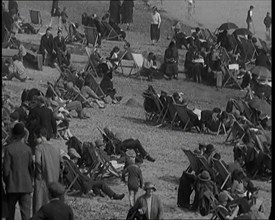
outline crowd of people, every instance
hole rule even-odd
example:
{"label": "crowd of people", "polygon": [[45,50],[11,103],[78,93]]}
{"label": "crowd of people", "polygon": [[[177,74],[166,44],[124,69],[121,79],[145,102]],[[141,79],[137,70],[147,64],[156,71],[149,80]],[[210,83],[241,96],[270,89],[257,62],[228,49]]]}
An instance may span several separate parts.
{"label": "crowd of people", "polygon": [[[3,171],[2,183],[2,217],[14,220],[16,205],[18,201],[22,219],[74,219],[73,209],[65,203],[64,196],[70,190],[80,190],[82,195],[102,196],[114,200],[122,200],[126,194],[115,192],[104,179],[99,178],[99,168],[92,174],[91,167],[94,162],[89,152],[93,151],[96,156],[103,154],[108,163],[112,157],[124,165],[121,174],[121,180],[127,184],[129,202],[130,208],[126,219],[164,219],[163,203],[155,193],[157,187],[151,182],[143,178],[142,165],[145,160],[154,163],[157,159],[149,154],[140,140],[133,138],[123,138],[121,132],[105,126],[102,138],[92,142],[82,142],[71,133],[69,126],[73,111],[77,112],[77,118],[86,120],[90,117],[83,110],[96,104],[100,109],[110,102],[106,100],[108,96],[113,104],[119,103],[122,97],[118,96],[112,81],[113,75],[118,68],[122,59],[133,60],[130,42],[125,41],[124,52],[117,45],[112,49],[109,56],[105,58],[100,55],[101,38],[106,34],[106,26],[102,25],[106,20],[124,41],[127,34],[120,28],[119,23],[125,24],[128,31],[133,20],[134,1],[111,0],[109,11],[100,22],[97,15],[82,14],[82,25],[89,27],[96,27],[98,34],[98,40],[89,58],[93,69],[102,79],[96,90],[94,83],[94,76],[87,71],[79,71],[74,68],[66,43],[76,41],[84,42],[85,35],[78,31],[79,24],[70,21],[66,7],[61,11],[58,5],[58,0],[53,0],[50,24],[40,41],[39,52],[44,57],[42,62],[61,69],[61,75],[54,85],[48,82],[48,88],[45,94],[36,88],[26,89],[22,92],[20,106],[16,107],[6,87],[3,84],[2,121]],[[192,167],[182,173],[179,185],[177,203],[178,207],[200,212],[201,216],[212,213],[223,219],[263,218],[262,203],[258,204],[257,189],[250,179],[258,174],[266,173],[270,176],[271,168],[271,140],[262,141],[263,149],[255,152],[258,135],[262,135],[260,128],[267,129],[271,127],[267,124],[270,116],[260,117],[261,113],[257,112],[256,119],[248,116],[245,111],[233,110],[229,103],[225,112],[218,108],[200,111],[187,108],[188,102],[180,92],[169,96],[163,90],[159,98],[163,109],[167,109],[168,114],[161,115],[163,124],[173,121],[180,127],[190,131],[195,126],[202,132],[225,133],[232,129],[232,125],[236,120],[245,133],[234,147],[234,161],[226,164],[212,144],[202,144],[192,153],[196,156],[205,158],[207,163],[192,172]],[[150,51],[144,60],[140,74],[147,77],[149,82],[156,78],[178,79],[179,48],[184,45],[187,51],[184,65],[187,77],[200,83],[204,81],[213,85],[221,69],[222,61],[220,51],[222,45],[236,62],[239,55],[230,53],[233,47],[226,31],[221,34],[216,45],[211,45],[202,38],[201,28],[196,28],[192,36],[187,37],[175,28],[175,36],[165,51],[163,63],[158,70],[156,63],[156,55]],[[19,53],[4,63],[2,74],[9,80],[15,78],[23,82],[30,79],[23,64],[23,58],[26,54],[25,48],[15,37],[17,33],[37,32],[26,23],[20,23],[20,15],[16,1],[9,0],[8,12],[2,4],[2,21],[19,49]],[[160,38],[161,17],[156,7],[152,7],[151,39],[154,46]],[[174,117],[168,108],[172,100],[174,104],[184,106],[190,119],[189,127],[182,123],[181,116]],[[230,178],[225,181],[216,175],[215,159],[219,161],[230,172]],[[255,63],[271,69],[271,64],[264,50],[259,50]],[[66,140],[67,152],[60,150],[51,140],[60,137]],[[266,37],[270,37],[271,18],[269,12],[264,21],[266,28]],[[249,8],[247,19],[248,30],[253,27],[252,13],[253,7]],[[55,38],[51,33],[54,17],[58,17],[58,29]],[[151,106],[152,100],[143,106],[150,113],[156,111],[156,106]],[[244,85],[244,89],[249,84],[254,85],[258,83],[252,76]],[[78,188],[71,177],[72,173],[77,173]],[[194,203],[190,205],[190,197],[194,189],[195,193]],[[145,193],[137,198],[138,189],[144,189]],[[69,40],[62,37],[65,30],[69,35]],[[232,139],[236,140],[241,135],[237,132]],[[254,154],[253,160],[248,159],[248,154]],[[194,7],[194,1],[188,1],[190,6]],[[224,125],[224,130],[220,132],[220,124]],[[103,92],[98,94],[98,87]],[[11,46],[9,41],[7,47]]]}

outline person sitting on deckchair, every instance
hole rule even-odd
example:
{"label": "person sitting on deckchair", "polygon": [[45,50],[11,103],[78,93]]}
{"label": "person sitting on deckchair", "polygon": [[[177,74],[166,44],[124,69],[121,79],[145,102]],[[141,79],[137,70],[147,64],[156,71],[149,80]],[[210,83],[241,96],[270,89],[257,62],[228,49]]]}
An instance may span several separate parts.
{"label": "person sitting on deckchair", "polygon": [[95,69],[98,75],[98,76],[102,77],[103,76],[102,71],[102,66],[103,66],[105,62],[105,58],[100,55],[100,51],[101,52],[99,47],[95,47],[93,53],[91,53],[90,58],[91,63],[92,61],[93,66]]}
{"label": "person sitting on deckchair", "polygon": [[257,66],[263,66],[270,70],[271,70],[271,64],[270,60],[267,55],[266,51],[263,49],[262,48],[259,52],[258,56],[256,57],[255,64]]}
{"label": "person sitting on deckchair", "polygon": [[96,27],[98,35],[97,34],[98,40],[97,38],[97,43],[100,47],[102,38],[104,32],[104,28],[99,20],[98,16],[95,14],[94,13],[91,17],[92,22],[93,20],[94,26],[95,27]]}
{"label": "person sitting on deckchair", "polygon": [[104,102],[100,99],[96,93],[87,85],[86,81],[78,80],[77,79],[78,88],[80,89],[81,93],[89,102],[93,102],[97,104],[99,107],[100,108],[105,108]]}
{"label": "person sitting on deckchair", "polygon": [[62,35],[62,31],[60,30],[58,30],[57,35],[53,40],[53,47],[56,53],[57,57],[57,61],[60,67],[61,66],[65,65],[68,66],[70,65],[70,60],[71,56],[67,49],[66,48],[65,40],[63,36]]}
{"label": "person sitting on deckchair", "polygon": [[69,36],[68,43],[75,42],[81,42],[82,44],[83,40],[84,42],[85,36],[82,32],[81,34],[78,29],[79,25],[80,24],[76,23],[70,22],[69,26],[69,30],[68,34]]}
{"label": "person sitting on deckchair", "polygon": [[149,53],[147,58],[144,58],[143,65],[141,70],[140,75],[148,77],[148,81],[152,81],[152,71],[156,69],[156,68],[153,63],[153,60],[154,54],[151,52]]}
{"label": "person sitting on deckchair", "polygon": [[133,55],[132,57],[133,50],[132,52],[131,46],[129,42],[125,41],[124,48],[125,51],[120,53],[124,54],[123,58],[122,56],[121,59],[128,60],[133,60]]}
{"label": "person sitting on deckchair", "polygon": [[[114,200],[121,200],[124,198],[125,194],[118,194],[113,191],[104,181],[98,181],[94,180],[83,174],[82,173],[80,169],[78,168],[77,163],[78,159],[80,159],[80,155],[78,154],[74,148],[70,148],[68,154],[68,156],[64,156],[63,159],[68,161],[73,169],[79,176],[78,178],[80,179],[82,189],[82,193],[87,194],[91,192],[91,191],[97,195],[99,195],[103,198],[105,193],[109,198],[110,198]],[[68,168],[65,167],[63,174],[65,178],[69,171],[70,172]]]}
{"label": "person sitting on deckchair", "polygon": [[45,59],[48,58],[51,62],[52,63],[54,62],[56,55],[54,51],[54,44],[53,35],[51,33],[51,27],[48,27],[46,30],[46,32],[41,38],[40,42],[39,53],[42,54],[43,58],[43,63]]}
{"label": "person sitting on deckchair", "polygon": [[103,78],[100,83],[100,86],[102,90],[106,96],[110,96],[111,99],[113,104],[117,104],[118,102],[118,101],[115,96],[116,94],[116,89],[114,89],[112,80],[113,74],[113,73],[112,69],[109,69],[107,65],[107,63],[103,69]]}
{"label": "person sitting on deckchair", "polygon": [[109,59],[113,67],[113,70],[116,70],[119,64],[119,55],[120,49],[116,46],[115,46],[110,53],[110,55],[108,59]]}

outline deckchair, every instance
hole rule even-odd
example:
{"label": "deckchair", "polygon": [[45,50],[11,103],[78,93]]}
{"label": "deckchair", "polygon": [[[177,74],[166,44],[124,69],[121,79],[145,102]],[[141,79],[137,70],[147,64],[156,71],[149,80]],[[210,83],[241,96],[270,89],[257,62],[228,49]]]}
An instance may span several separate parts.
{"label": "deckchair", "polygon": [[[141,54],[136,53],[132,53],[133,60],[131,61],[127,61],[121,60],[120,64],[119,62],[119,67],[121,68],[123,75],[125,70],[124,68],[130,68],[128,76],[134,76],[134,75],[141,78],[142,80],[142,76],[140,75],[140,71],[143,65],[144,59],[143,55]],[[135,69],[135,73],[131,73],[134,71]]]}
{"label": "deckchair", "polygon": [[147,111],[145,112],[149,114],[147,115],[146,116],[146,120],[153,121],[156,119],[156,122],[160,122],[159,121],[162,115],[163,111],[163,107],[161,101],[159,99],[158,95],[150,93],[143,93],[143,97],[146,99],[148,99],[152,101],[155,105],[157,109],[157,111],[155,112],[147,112]]}
{"label": "deckchair", "polygon": [[91,59],[91,55],[95,52],[94,51],[95,46],[91,47],[87,47],[87,45],[85,48],[86,54],[88,57],[88,62],[85,67],[84,70],[85,72],[90,71],[88,72],[92,71],[95,75],[97,78],[98,76],[98,74],[96,69]]}
{"label": "deckchair", "polygon": [[[241,57],[244,63],[247,65],[250,63],[255,61],[255,57],[257,54],[256,48],[252,42],[252,40],[241,37],[240,40],[239,44],[238,42],[238,46],[240,49],[241,53]],[[253,50],[252,53],[248,54],[248,48]]]}
{"label": "deckchair", "polygon": [[89,178],[96,179],[98,177],[100,170],[101,164],[102,166],[100,159],[99,161],[99,156],[95,148],[95,145],[94,147],[93,145],[88,148],[86,149],[88,149],[88,153],[92,161],[92,163],[88,168],[87,174],[91,177]]}
{"label": "deckchair", "polygon": [[31,20],[30,22],[33,27],[36,30],[37,34],[39,30],[40,30],[42,26],[42,19],[40,11],[35,10],[31,10],[29,11],[30,13],[30,20]]}
{"label": "deckchair", "polygon": [[2,126],[2,145],[5,145],[7,140],[9,137],[8,133]]}
{"label": "deckchair", "polygon": [[206,156],[200,155],[196,155],[196,156],[201,164],[203,170],[204,170],[208,171],[211,177],[212,181],[216,182],[216,175],[217,177],[216,171],[217,170],[213,169],[205,157]]}
{"label": "deckchair", "polygon": [[121,175],[114,167],[107,156],[105,151],[104,153],[101,149],[97,148],[96,149],[97,153],[99,157],[100,163],[101,161],[100,174],[97,176],[101,176],[101,178],[102,178],[104,174],[110,175],[113,176],[120,178],[121,176]]}
{"label": "deckchair", "polygon": [[91,82],[90,80],[91,83],[90,86],[92,90],[96,93],[98,97],[102,99],[106,97],[105,93],[103,91],[100,86],[99,82],[97,82],[97,81],[93,75],[94,74],[90,74],[91,77],[90,78]]}
{"label": "deckchair", "polygon": [[227,215],[230,216],[231,214],[224,206],[218,205],[214,208],[212,218],[211,216],[210,220],[222,220],[224,219],[223,215],[225,215],[220,213],[225,213],[226,215],[227,217]]}
{"label": "deckchair", "polygon": [[84,32],[86,37],[87,43],[88,46],[90,44],[94,46],[97,44],[98,38],[98,33],[96,27],[90,27],[84,26]]}
{"label": "deckchair", "polygon": [[221,69],[223,73],[224,77],[227,77],[226,81],[223,84],[222,88],[224,88],[227,84],[231,83],[231,85],[234,84],[242,90],[242,88],[236,77],[234,73],[237,71],[233,70],[230,70],[228,66],[227,65],[222,63],[221,65]]}
{"label": "deckchair", "polygon": [[202,168],[201,164],[197,156],[190,150],[188,150],[181,148],[183,152],[184,152],[188,159],[190,164],[187,168],[186,171],[187,172],[192,173],[190,172],[194,171],[196,175],[200,173]]}
{"label": "deckchair", "polygon": [[212,158],[214,168],[217,170],[218,174],[219,177],[222,183],[220,189],[220,190],[224,190],[223,189],[225,186],[227,190],[228,186],[229,188],[231,184],[231,178],[230,180],[231,175],[230,173],[225,166],[221,161],[215,158]]}
{"label": "deckchair", "polygon": [[[225,143],[230,142],[239,142],[237,141],[242,140],[245,134],[245,131],[244,130],[237,120],[235,120],[232,125],[225,141]],[[232,137],[229,141],[229,137],[232,136]]]}
{"label": "deckchair", "polygon": [[79,191],[81,192],[82,191],[81,182],[79,176],[79,175],[73,168],[68,159],[64,159],[63,162],[67,172],[64,176],[63,174],[63,180],[68,184],[67,188],[65,192],[66,195],[70,191],[72,187],[73,188],[79,192]]}
{"label": "deckchair", "polygon": [[108,22],[104,21],[101,21],[102,24],[105,28],[105,32],[103,34],[103,38],[107,40],[114,40],[118,39],[120,41],[122,40],[121,37]]}
{"label": "deckchair", "polygon": [[111,137],[106,134],[104,130],[97,126],[97,128],[101,134],[103,138],[103,140],[105,140],[111,145],[113,149],[111,150],[115,153],[113,154],[116,154],[116,148],[113,142],[114,141]]}

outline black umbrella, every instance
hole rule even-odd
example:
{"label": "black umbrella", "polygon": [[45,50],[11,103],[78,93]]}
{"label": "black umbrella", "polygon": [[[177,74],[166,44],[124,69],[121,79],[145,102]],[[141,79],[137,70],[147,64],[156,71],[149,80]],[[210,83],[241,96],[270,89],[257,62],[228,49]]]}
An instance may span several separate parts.
{"label": "black umbrella", "polygon": [[262,66],[256,66],[254,67],[249,71],[253,74],[257,75],[260,79],[271,80],[271,71],[269,71],[266,67]]}
{"label": "black umbrella", "polygon": [[254,97],[253,100],[252,100],[248,103],[250,107],[260,112],[260,118],[262,118],[266,116],[267,114],[270,118],[271,116],[271,105],[264,100],[257,97]]}
{"label": "black umbrella", "polygon": [[238,29],[239,27],[237,25],[231,22],[226,22],[228,23],[223,23],[218,29],[218,30],[223,31],[223,30]]}
{"label": "black umbrella", "polygon": [[246,28],[240,28],[236,29],[233,33],[233,35],[237,36],[238,35],[251,35],[252,36],[253,35],[251,31],[250,31]]}

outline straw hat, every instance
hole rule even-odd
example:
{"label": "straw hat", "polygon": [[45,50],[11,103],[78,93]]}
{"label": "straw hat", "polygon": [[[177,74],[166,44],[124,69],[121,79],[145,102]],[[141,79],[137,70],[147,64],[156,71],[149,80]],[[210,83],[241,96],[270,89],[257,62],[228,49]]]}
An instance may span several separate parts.
{"label": "straw hat", "polygon": [[145,192],[147,189],[154,189],[152,190],[156,191],[156,189],[154,185],[150,182],[145,182],[144,187]]}
{"label": "straw hat", "polygon": [[211,179],[210,175],[208,171],[203,171],[202,173],[198,175],[199,180],[202,181],[206,182],[211,180]]}

